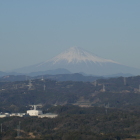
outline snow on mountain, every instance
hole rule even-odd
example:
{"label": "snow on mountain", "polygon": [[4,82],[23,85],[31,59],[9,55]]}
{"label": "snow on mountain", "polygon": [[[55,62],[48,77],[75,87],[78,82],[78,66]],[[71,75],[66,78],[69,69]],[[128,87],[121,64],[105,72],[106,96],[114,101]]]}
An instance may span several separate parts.
{"label": "snow on mountain", "polygon": [[140,74],[140,70],[135,68],[130,67],[120,64],[119,63],[109,59],[105,59],[92,54],[78,47],[72,47],[67,50],[63,52],[55,57],[47,61],[43,62],[42,63],[26,67],[15,70],[17,72],[23,73],[27,73],[34,72],[51,70],[60,69],[65,69],[73,73],[83,73],[97,75],[110,75],[119,73],[123,73],[125,74],[127,73],[136,75]]}
{"label": "snow on mountain", "polygon": [[60,54],[48,61],[45,62],[51,62],[52,60],[53,64],[55,64],[61,61],[65,61],[64,60],[68,62],[69,63],[74,63],[85,62],[86,64],[87,60],[89,62],[99,63],[103,63],[107,62],[118,63],[116,62],[108,59],[104,59],[95,55],[92,54],[86,51],[81,48],[77,47],[71,47],[71,48],[67,50]]}

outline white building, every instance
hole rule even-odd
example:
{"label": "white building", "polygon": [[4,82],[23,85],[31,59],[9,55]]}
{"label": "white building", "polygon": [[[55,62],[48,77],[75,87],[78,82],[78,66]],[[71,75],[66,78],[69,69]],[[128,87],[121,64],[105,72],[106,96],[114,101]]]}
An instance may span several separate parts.
{"label": "white building", "polygon": [[38,118],[44,118],[45,117],[50,118],[54,118],[58,116],[58,114],[50,113],[45,113],[47,114],[38,115]]}
{"label": "white building", "polygon": [[34,109],[32,110],[27,110],[27,114],[29,114],[29,116],[35,116],[42,115],[42,113],[43,115],[42,110],[36,110],[36,107],[39,105],[33,105]]}
{"label": "white building", "polygon": [[26,113],[11,113],[10,116],[15,116],[22,117],[26,115]]}
{"label": "white building", "polygon": [[27,110],[27,114],[29,114],[31,116],[37,116],[43,114],[41,110]]}
{"label": "white building", "polygon": [[35,108],[32,110],[27,110],[27,113],[10,113],[12,114],[6,113],[0,113],[0,118],[9,117],[15,116],[22,117],[37,116],[39,118],[44,118],[45,117],[50,118],[54,118],[58,116],[58,114],[50,113],[43,114],[42,110],[37,110],[36,107],[38,106],[42,106],[40,105],[30,105]]}
{"label": "white building", "polygon": [[11,115],[8,113],[0,113],[0,118],[9,117]]}

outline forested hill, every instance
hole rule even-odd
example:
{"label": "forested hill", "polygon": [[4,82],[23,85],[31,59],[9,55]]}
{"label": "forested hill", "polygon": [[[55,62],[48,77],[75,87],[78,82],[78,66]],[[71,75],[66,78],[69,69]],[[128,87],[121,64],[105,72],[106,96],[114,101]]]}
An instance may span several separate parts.
{"label": "forested hill", "polygon": [[44,79],[38,79],[21,81],[11,82],[0,82],[0,112],[25,112],[29,109],[31,104],[42,104],[42,109],[44,113],[52,112],[53,113],[57,113],[59,116],[53,119],[49,118],[38,118],[30,117],[24,118],[16,117],[12,117],[0,119],[0,121],[3,127],[3,131],[0,135],[0,139],[5,138],[3,139],[10,140],[15,139],[17,135],[16,129],[20,122],[21,126],[21,130],[20,135],[25,139],[33,138],[45,140],[86,140],[94,140],[92,139],[101,140],[134,140],[139,137],[140,133],[140,93],[139,85],[140,83],[140,76],[124,78],[123,77],[107,79],[102,79],[91,82],[59,81]]}
{"label": "forested hill", "polygon": [[3,131],[4,132],[0,133],[0,138],[2,138],[6,140],[15,140],[16,136],[17,136],[17,132],[16,130],[19,123],[20,121],[20,129],[21,129],[20,133],[21,139],[27,140],[31,139],[46,140],[136,140],[136,138],[139,138],[140,131],[139,126],[140,128],[140,113],[139,109],[133,110],[125,110],[113,108],[109,108],[107,114],[103,107],[98,107],[82,108],[75,106],[70,105],[67,105],[63,106],[58,106],[50,108],[48,111],[55,112],[59,114],[60,115],[56,118],[50,119],[52,118],[43,118],[27,117],[23,118],[19,117],[14,117],[4,118],[0,119],[0,121],[3,127]]}
{"label": "forested hill", "polygon": [[97,80],[96,82],[82,82],[66,81],[60,82],[51,80],[43,79],[42,80],[38,79],[30,81],[31,80],[12,82],[0,82],[0,111],[9,110],[19,111],[19,107],[21,110],[21,106],[26,106],[32,104],[38,104],[40,103],[44,105],[46,104],[51,105],[58,105],[71,104],[88,107],[93,106],[101,106],[118,107],[122,107],[135,106],[140,105],[140,92],[139,88],[140,80],[140,76],[135,76],[137,77],[122,78],[124,77]]}

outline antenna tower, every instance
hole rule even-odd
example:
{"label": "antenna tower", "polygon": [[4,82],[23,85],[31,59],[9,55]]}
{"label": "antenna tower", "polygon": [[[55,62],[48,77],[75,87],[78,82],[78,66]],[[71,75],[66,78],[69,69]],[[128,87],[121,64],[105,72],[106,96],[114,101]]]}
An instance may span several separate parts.
{"label": "antenna tower", "polygon": [[32,84],[30,79],[29,82],[29,90],[32,88]]}
{"label": "antenna tower", "polygon": [[124,76],[124,85],[126,85],[126,78]]}
{"label": "antenna tower", "polygon": [[20,124],[21,122],[19,120],[19,125],[17,125],[17,137],[21,136],[20,135]]}
{"label": "antenna tower", "polygon": [[105,109],[106,115],[108,112],[108,110],[107,110],[109,107],[109,102],[106,106],[105,104]]}
{"label": "antenna tower", "polygon": [[103,92],[105,92],[105,85],[103,83]]}
{"label": "antenna tower", "polygon": [[38,106],[41,107],[43,106],[41,105],[29,105],[32,106],[34,109],[35,111]]}

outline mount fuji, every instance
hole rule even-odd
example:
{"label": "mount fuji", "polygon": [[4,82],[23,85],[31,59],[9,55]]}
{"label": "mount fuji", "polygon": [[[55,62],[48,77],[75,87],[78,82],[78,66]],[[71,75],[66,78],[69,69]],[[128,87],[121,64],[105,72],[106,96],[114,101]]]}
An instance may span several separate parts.
{"label": "mount fuji", "polygon": [[72,73],[83,73],[95,75],[110,75],[120,73],[125,73],[123,74],[129,73],[135,75],[136,75],[140,74],[140,69],[135,68],[123,65],[119,63],[109,59],[105,59],[97,56],[81,48],[77,47],[72,47],[65,51],[53,58],[44,62],[34,65],[14,70],[16,72],[25,73],[29,73],[34,72],[51,70],[60,69],[65,69],[71,72]]}

